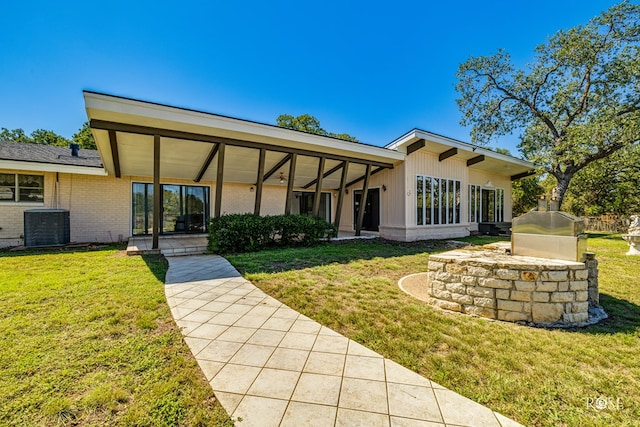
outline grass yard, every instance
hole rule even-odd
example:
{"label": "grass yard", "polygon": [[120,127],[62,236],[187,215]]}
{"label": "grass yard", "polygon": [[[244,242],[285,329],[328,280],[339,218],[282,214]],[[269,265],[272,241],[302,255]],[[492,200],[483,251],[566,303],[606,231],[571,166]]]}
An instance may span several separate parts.
{"label": "grass yard", "polygon": [[232,425],[210,388],[174,323],[165,300],[163,282],[168,263],[161,257],[127,257],[119,246],[101,250],[69,252],[0,253],[0,425],[23,426],[87,425],[192,426]]}
{"label": "grass yard", "polygon": [[[627,246],[618,235],[592,235],[588,244],[599,260],[601,301],[611,318],[590,328],[567,330],[548,330],[442,312],[403,293],[397,286],[397,280],[406,275],[426,270],[429,253],[444,251],[443,243],[433,242],[402,244],[368,241],[327,244],[312,248],[273,250],[227,257],[244,275],[263,290],[300,312],[437,382],[529,426],[638,426],[640,418],[640,258],[624,256]],[[486,242],[478,238],[466,241]]]}

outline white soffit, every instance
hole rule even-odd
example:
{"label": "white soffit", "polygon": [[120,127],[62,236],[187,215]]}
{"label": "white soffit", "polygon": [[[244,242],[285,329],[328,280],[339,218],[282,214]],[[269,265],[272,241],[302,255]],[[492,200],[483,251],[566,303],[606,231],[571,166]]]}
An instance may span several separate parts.
{"label": "white soffit", "polygon": [[421,150],[436,154],[442,153],[452,148],[458,148],[458,153],[452,159],[470,160],[481,155],[484,155],[484,160],[469,167],[471,168],[503,175],[515,175],[527,172],[535,168],[533,163],[507,155],[504,155],[491,150],[438,135],[416,129],[414,129],[385,147],[389,149],[394,149],[406,153],[407,147],[413,143],[423,139],[425,140],[425,145]]}
{"label": "white soffit", "polygon": [[260,143],[281,147],[285,147],[358,158],[364,160],[376,161],[394,164],[404,160],[404,154],[389,149],[335,139],[248,121],[174,107],[90,92],[84,92],[85,104],[89,119],[157,128],[207,135]]}

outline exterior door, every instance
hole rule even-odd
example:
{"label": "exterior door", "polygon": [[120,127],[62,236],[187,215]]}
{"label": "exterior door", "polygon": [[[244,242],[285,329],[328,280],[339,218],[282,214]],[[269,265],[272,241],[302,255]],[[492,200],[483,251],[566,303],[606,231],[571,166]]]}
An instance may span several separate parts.
{"label": "exterior door", "polygon": [[[374,189],[369,189],[368,191],[362,226],[362,230],[373,231],[379,231],[380,215],[380,190],[376,188]],[[354,193],[354,230],[356,225],[362,197],[362,191],[357,189]]]}
{"label": "exterior door", "polygon": [[495,211],[496,203],[495,205],[496,195],[496,191],[492,189],[485,189],[483,188],[481,192],[481,197],[482,201],[481,205],[482,209],[482,216],[481,218],[482,222],[492,222],[496,221],[495,216]]}

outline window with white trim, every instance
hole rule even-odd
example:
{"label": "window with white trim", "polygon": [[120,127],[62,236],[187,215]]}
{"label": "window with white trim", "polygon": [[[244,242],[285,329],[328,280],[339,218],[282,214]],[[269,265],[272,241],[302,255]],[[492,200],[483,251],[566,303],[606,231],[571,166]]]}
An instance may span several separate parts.
{"label": "window with white trim", "polygon": [[0,202],[35,202],[42,203],[44,200],[44,176],[38,175],[14,174],[0,173]]}
{"label": "window with white trim", "polygon": [[416,195],[417,199],[416,224],[419,225],[460,224],[460,209],[461,187],[460,181],[456,180],[426,176],[422,175],[417,175],[416,180]]}

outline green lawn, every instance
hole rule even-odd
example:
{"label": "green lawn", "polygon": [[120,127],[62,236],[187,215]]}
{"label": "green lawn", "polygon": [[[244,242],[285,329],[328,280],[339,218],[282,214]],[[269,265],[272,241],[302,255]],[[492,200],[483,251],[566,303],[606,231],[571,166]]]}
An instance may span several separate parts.
{"label": "green lawn", "polygon": [[161,257],[127,257],[119,246],[93,251],[59,252],[0,252],[0,425],[27,426],[83,425],[190,426],[232,425],[202,374],[173,321],[165,299],[163,282],[168,263]]}
{"label": "green lawn", "polygon": [[[637,426],[640,419],[640,258],[624,256],[627,246],[618,235],[592,235],[588,244],[600,262],[600,280],[601,302],[611,317],[600,324],[584,329],[562,330],[541,329],[441,312],[403,293],[397,286],[397,280],[406,275],[426,270],[429,253],[447,250],[442,242],[403,244],[368,241],[326,244],[313,248],[273,250],[227,257],[253,283],[291,307],[429,378],[524,424],[532,426]],[[487,240],[475,238],[466,241],[483,242]]]}

